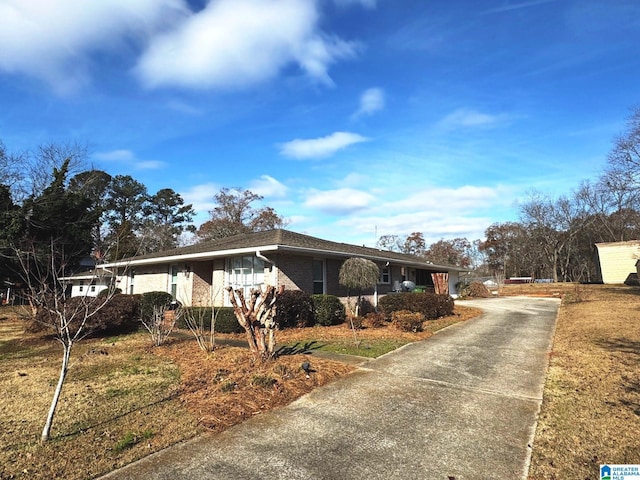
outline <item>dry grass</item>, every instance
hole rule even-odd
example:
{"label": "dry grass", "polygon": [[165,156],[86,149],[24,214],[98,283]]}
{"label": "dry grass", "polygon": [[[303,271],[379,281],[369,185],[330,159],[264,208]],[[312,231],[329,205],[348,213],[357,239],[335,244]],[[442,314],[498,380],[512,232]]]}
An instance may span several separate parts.
{"label": "dry grass", "polygon": [[[309,356],[297,354],[280,356],[277,360],[256,365],[245,348],[222,346],[210,355],[198,350],[195,341],[185,331],[173,336],[169,344],[152,349],[148,335],[141,333],[112,338],[87,340],[79,344],[72,353],[72,363],[54,422],[51,441],[43,445],[38,440],[58,375],[61,349],[53,339],[23,332],[23,324],[8,308],[1,308],[0,314],[0,406],[2,410],[0,433],[0,479],[81,479],[94,477],[207,430],[221,431],[249,417],[286,404],[317,387],[351,371],[354,367],[324,358],[311,357],[313,372],[308,380],[299,365]],[[476,309],[459,308],[454,316],[427,323],[428,330],[417,334],[400,332],[387,328],[359,330],[358,335],[372,343],[392,339],[397,345],[427,337],[438,329],[477,315]],[[324,341],[339,341],[351,338],[351,330],[342,325],[278,332],[279,343],[313,338]]]}
{"label": "dry grass", "polygon": [[543,480],[566,479],[598,479],[598,466],[603,463],[626,464],[638,464],[640,457],[640,376],[640,289],[631,287],[579,286],[577,290],[575,286],[567,286],[558,320],[542,407],[535,438],[530,478]]}

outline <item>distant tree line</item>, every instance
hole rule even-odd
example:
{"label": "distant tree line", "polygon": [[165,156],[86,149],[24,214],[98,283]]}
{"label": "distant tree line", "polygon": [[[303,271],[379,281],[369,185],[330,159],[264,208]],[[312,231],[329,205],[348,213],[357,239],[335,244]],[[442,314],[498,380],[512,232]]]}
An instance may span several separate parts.
{"label": "distant tree line", "polygon": [[387,235],[380,237],[377,244],[378,248],[424,256],[432,262],[459,266],[472,269],[481,275],[499,275],[503,277],[524,276],[552,279],[556,281],[593,281],[595,277],[594,243],[640,240],[640,107],[635,107],[629,117],[625,130],[615,139],[604,170],[597,179],[583,181],[569,193],[555,197],[529,191],[526,199],[519,205],[519,220],[493,224],[486,229],[484,240],[469,241],[465,238],[444,239],[427,246],[422,232],[414,232],[407,236]]}

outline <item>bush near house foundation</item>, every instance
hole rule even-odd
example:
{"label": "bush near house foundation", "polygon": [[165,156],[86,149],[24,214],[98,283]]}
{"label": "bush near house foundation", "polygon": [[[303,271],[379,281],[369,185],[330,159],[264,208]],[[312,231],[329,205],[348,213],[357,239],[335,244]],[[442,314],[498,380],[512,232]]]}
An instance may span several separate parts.
{"label": "bush near house foundation", "polygon": [[279,328],[295,328],[310,327],[315,324],[314,313],[314,305],[311,298],[311,295],[301,290],[286,290],[278,295],[276,307],[276,311],[274,319]]}
{"label": "bush near house foundation", "polygon": [[311,296],[313,304],[313,310],[315,321],[318,324],[324,326],[338,325],[344,322],[346,318],[346,311],[344,306],[338,297],[331,295],[326,295],[316,294]]}
{"label": "bush near house foundation", "polygon": [[[90,337],[98,337],[106,335],[116,335],[136,331],[139,327],[139,322],[141,307],[141,297],[137,295],[130,295],[116,294],[99,310],[87,320],[86,330]],[[47,329],[47,325],[53,325],[56,321],[52,313],[39,308],[34,321],[26,326],[27,332],[35,332]],[[66,300],[65,308],[70,309],[82,308],[88,302],[102,302],[102,298],[72,297]]]}
{"label": "bush near house foundation", "polygon": [[401,331],[406,332],[418,332],[423,330],[423,323],[425,319],[424,315],[419,312],[413,312],[406,310],[392,312],[392,324]]}
{"label": "bush near house foundation", "polygon": [[[232,307],[215,307],[216,313],[215,333],[243,333],[244,329],[238,322],[236,318]],[[212,314],[212,307],[183,307],[186,313],[180,318],[176,324],[177,328],[187,329],[188,327],[185,322],[185,317],[190,314],[192,318],[203,318],[204,322],[204,329],[209,331]]]}
{"label": "bush near house foundation", "polygon": [[453,314],[454,304],[454,300],[448,295],[444,295],[425,292],[419,293],[402,293],[386,295],[379,300],[379,308],[384,314],[388,321],[391,321],[393,312],[405,310],[407,311],[421,313],[428,320],[432,320]]}
{"label": "bush near house foundation", "polygon": [[143,318],[149,318],[153,316],[154,312],[154,307],[160,307],[167,308],[173,300],[173,297],[170,293],[161,291],[151,291],[141,295],[141,314]]}

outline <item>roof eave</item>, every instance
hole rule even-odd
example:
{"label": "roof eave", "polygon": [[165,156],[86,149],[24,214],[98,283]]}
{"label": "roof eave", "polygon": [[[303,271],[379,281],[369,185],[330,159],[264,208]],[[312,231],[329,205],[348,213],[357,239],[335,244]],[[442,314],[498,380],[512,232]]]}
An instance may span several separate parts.
{"label": "roof eave", "polygon": [[408,259],[400,259],[394,256],[386,255],[381,250],[380,254],[360,253],[336,250],[332,250],[277,244],[259,246],[194,253],[145,258],[124,260],[95,266],[101,269],[108,268],[131,267],[157,264],[204,260],[233,256],[257,252],[264,253],[280,251],[299,252],[311,255],[320,255],[349,258],[355,256],[381,262],[388,262],[398,265],[427,269],[454,271],[470,271],[466,269],[447,265],[441,265]]}

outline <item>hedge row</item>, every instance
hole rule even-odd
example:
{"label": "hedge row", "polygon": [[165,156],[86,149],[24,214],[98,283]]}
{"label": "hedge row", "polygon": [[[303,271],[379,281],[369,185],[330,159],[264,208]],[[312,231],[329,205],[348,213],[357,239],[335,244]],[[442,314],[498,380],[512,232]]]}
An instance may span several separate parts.
{"label": "hedge row", "polygon": [[421,313],[428,320],[435,319],[453,314],[454,306],[454,299],[448,295],[444,295],[425,292],[419,293],[406,293],[390,294],[386,295],[379,300],[379,308],[384,315],[387,321],[391,321],[393,312],[401,311],[405,311]]}
{"label": "hedge row", "polygon": [[[215,326],[215,331],[219,333],[242,333],[244,330],[237,320],[232,307],[215,307],[215,313],[216,317]],[[175,325],[180,328],[188,328],[186,321],[187,318],[192,318],[199,323],[201,319],[206,330],[210,329],[212,314],[212,307],[183,307],[183,311]]]}
{"label": "hedge row", "polygon": [[[120,334],[138,330],[141,316],[150,317],[153,313],[153,306],[168,306],[172,300],[171,295],[165,292],[150,292],[140,295],[116,294],[95,314],[86,323],[86,331],[93,336]],[[279,297],[275,318],[280,328],[287,328],[311,326],[317,324],[326,326],[344,323],[346,316],[345,308],[338,297],[330,295],[311,295],[299,290],[286,291]],[[221,333],[242,333],[244,330],[237,320],[232,307],[215,307],[216,322],[215,331]],[[188,328],[186,319],[191,318],[203,323],[206,329],[210,328],[213,307],[184,307],[175,325],[180,328]],[[27,327],[34,332],[43,326],[52,325],[56,317],[44,310],[40,310],[37,314],[35,323]],[[87,302],[103,302],[104,298],[71,297],[66,303],[66,308],[70,311],[76,310]]]}
{"label": "hedge row", "polygon": [[344,306],[338,297],[331,295],[311,295],[305,292],[298,290],[285,291],[278,298],[275,318],[280,328],[305,327],[317,324],[325,326],[336,325],[344,322],[346,318],[346,312]]}

